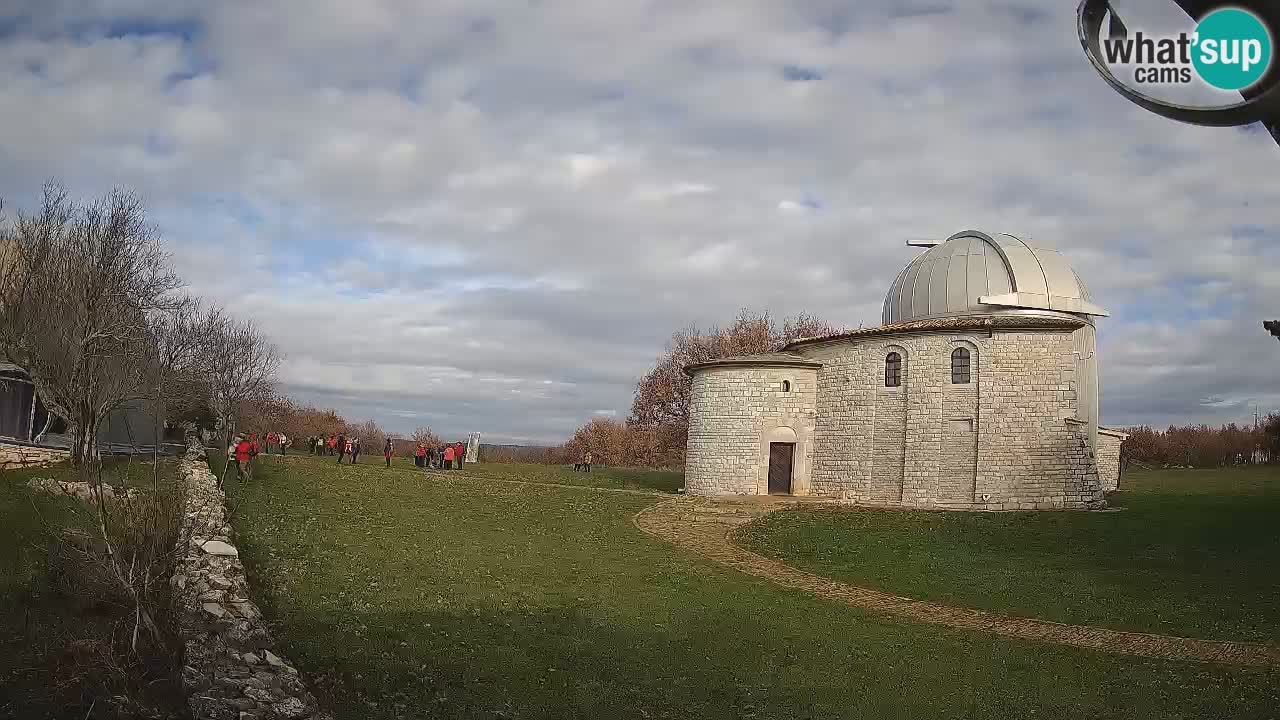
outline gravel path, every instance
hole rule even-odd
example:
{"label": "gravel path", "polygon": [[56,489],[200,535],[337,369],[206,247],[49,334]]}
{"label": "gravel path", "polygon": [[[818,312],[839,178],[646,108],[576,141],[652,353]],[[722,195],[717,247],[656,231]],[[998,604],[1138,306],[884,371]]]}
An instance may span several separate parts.
{"label": "gravel path", "polygon": [[705,498],[679,497],[652,505],[633,516],[635,525],[646,533],[750,575],[767,579],[779,586],[807,591],[818,597],[919,622],[969,630],[981,630],[1002,636],[1068,645],[1105,652],[1149,657],[1265,667],[1280,667],[1280,648],[1254,643],[1194,639],[1059,623],[922,601],[847,584],[801,570],[735,545],[731,535],[732,529],[791,503],[777,498],[719,501],[713,502]]}

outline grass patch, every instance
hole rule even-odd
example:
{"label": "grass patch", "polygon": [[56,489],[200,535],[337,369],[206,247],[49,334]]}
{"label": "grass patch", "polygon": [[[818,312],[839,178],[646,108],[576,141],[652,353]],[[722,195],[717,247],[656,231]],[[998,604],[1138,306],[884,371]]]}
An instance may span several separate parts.
{"label": "grass patch", "polygon": [[[683,473],[679,471],[593,465],[591,473],[575,472],[572,466],[557,465],[485,463],[467,464],[460,470],[424,470],[415,467],[411,457],[392,457],[392,469],[416,472],[428,478],[440,478],[456,474],[476,479],[507,480],[674,493],[683,486]],[[313,456],[299,453],[285,456],[274,455],[268,457],[275,458],[285,457],[289,461],[301,461],[337,464],[336,456]],[[362,455],[356,467],[365,467],[386,469],[384,457],[378,455]],[[214,470],[220,472],[222,467],[220,459]]]}
{"label": "grass patch", "polygon": [[[96,544],[99,536],[95,511],[75,498],[53,496],[27,488],[30,478],[78,479],[69,464],[58,465],[0,472],[0,718],[70,717],[87,718],[127,717],[128,708],[181,708],[184,704],[174,664],[175,647],[144,647],[141,657],[131,655],[128,650],[134,607],[101,567],[85,561],[73,548]],[[103,479],[114,487],[151,488],[152,470],[149,462],[108,461],[103,467]],[[176,464],[167,458],[161,464],[162,493],[176,493]],[[112,540],[123,551],[127,549],[131,530],[122,527]],[[130,698],[125,704],[110,701],[113,695]]]}
{"label": "grass patch", "polygon": [[1280,546],[1280,471],[1265,466],[1214,470],[1155,470],[1126,473],[1122,492],[1112,494],[1109,503],[1124,510],[1112,513],[1054,512],[982,513],[875,510],[800,511],[774,514],[738,533],[744,545],[813,572],[855,584],[913,597],[1058,621],[1193,637],[1280,643],[1280,586],[1274,569]]}
{"label": "grass patch", "polygon": [[[1280,704],[1280,678],[1275,673],[1112,656],[899,622],[785,590],[702,560],[638,532],[631,515],[657,499],[640,495],[499,481],[484,468],[441,476],[296,458],[260,458],[253,482],[227,486],[236,504],[234,523],[255,591],[286,650],[317,683],[324,701],[342,718],[439,717],[443,718],[938,717],[1264,717]],[[520,479],[556,477],[532,471]]]}

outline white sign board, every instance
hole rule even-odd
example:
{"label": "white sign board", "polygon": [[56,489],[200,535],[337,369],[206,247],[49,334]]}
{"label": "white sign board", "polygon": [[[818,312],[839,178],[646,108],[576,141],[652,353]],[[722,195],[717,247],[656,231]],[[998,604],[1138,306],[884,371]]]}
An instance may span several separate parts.
{"label": "white sign board", "polygon": [[465,454],[465,463],[471,463],[478,462],[479,455],[480,433],[474,432],[469,434]]}

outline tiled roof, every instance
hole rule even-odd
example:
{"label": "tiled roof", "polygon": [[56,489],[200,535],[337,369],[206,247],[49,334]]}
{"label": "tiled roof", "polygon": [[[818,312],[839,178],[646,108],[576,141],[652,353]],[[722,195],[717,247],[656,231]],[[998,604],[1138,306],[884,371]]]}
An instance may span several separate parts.
{"label": "tiled roof", "polygon": [[798,339],[787,344],[784,350],[800,346],[849,338],[911,332],[1032,328],[1073,330],[1086,325],[1083,321],[1063,316],[1052,316],[1028,314],[967,315],[915,320],[854,330],[832,335]]}
{"label": "tiled roof", "polygon": [[731,356],[688,365],[684,369],[686,373],[691,375],[698,370],[715,367],[753,366],[751,365],[782,367],[809,367],[816,368],[821,367],[821,363],[805,358],[800,355],[784,352]]}

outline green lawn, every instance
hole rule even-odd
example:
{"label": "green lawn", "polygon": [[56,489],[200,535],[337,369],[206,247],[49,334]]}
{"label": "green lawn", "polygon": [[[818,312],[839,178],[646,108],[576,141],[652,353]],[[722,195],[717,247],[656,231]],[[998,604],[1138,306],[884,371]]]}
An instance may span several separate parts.
{"label": "green lawn", "polygon": [[[553,466],[533,464],[500,464],[480,463],[466,465],[463,471],[470,477],[558,484],[565,484],[674,493],[683,485],[683,474],[678,471],[657,470],[645,468],[615,467],[593,465],[591,473],[575,472],[572,466]],[[414,467],[411,457],[392,457],[392,467],[415,471],[434,477],[450,471],[425,471]],[[336,457],[322,456],[318,457],[296,452],[285,457],[300,460],[336,464]],[[361,455],[358,466],[385,467],[384,457],[378,455]],[[221,470],[220,460],[217,469]]]}
{"label": "green lawn", "polygon": [[[78,500],[31,491],[25,484],[34,477],[75,480],[71,466],[63,465],[0,472],[0,718],[103,718],[115,716],[104,701],[108,695],[126,693],[148,703],[180,708],[177,685],[170,683],[163,653],[147,653],[145,660],[125,657],[131,609],[123,604],[123,598],[92,583],[81,566],[58,559],[60,555],[52,551],[64,529],[80,530],[95,538],[98,534],[92,509]],[[151,487],[152,478],[150,462],[108,461],[102,476],[112,486]],[[175,477],[173,460],[162,462],[163,481],[170,484]]]}
{"label": "green lawn", "polygon": [[1059,621],[1204,638],[1280,642],[1280,471],[1275,468],[1235,468],[1220,470],[1136,471],[1126,475],[1122,490],[1108,501],[1121,512],[950,513],[872,510],[801,511],[776,513],[738,533],[742,544],[819,574],[908,596]]}
{"label": "green lawn", "polygon": [[[654,496],[503,482],[497,476],[563,480],[572,472],[484,465],[445,476],[370,463],[354,467],[297,457],[261,459],[253,483],[228,486],[238,506],[234,523],[259,598],[287,651],[318,684],[327,703],[341,718],[621,718],[1114,717],[1119,718],[1270,717],[1280,705],[1280,676],[1273,672],[1118,657],[899,622],[781,589],[703,560],[640,533],[630,522],[634,512],[660,499]],[[627,484],[628,479],[593,473],[595,481]]]}

